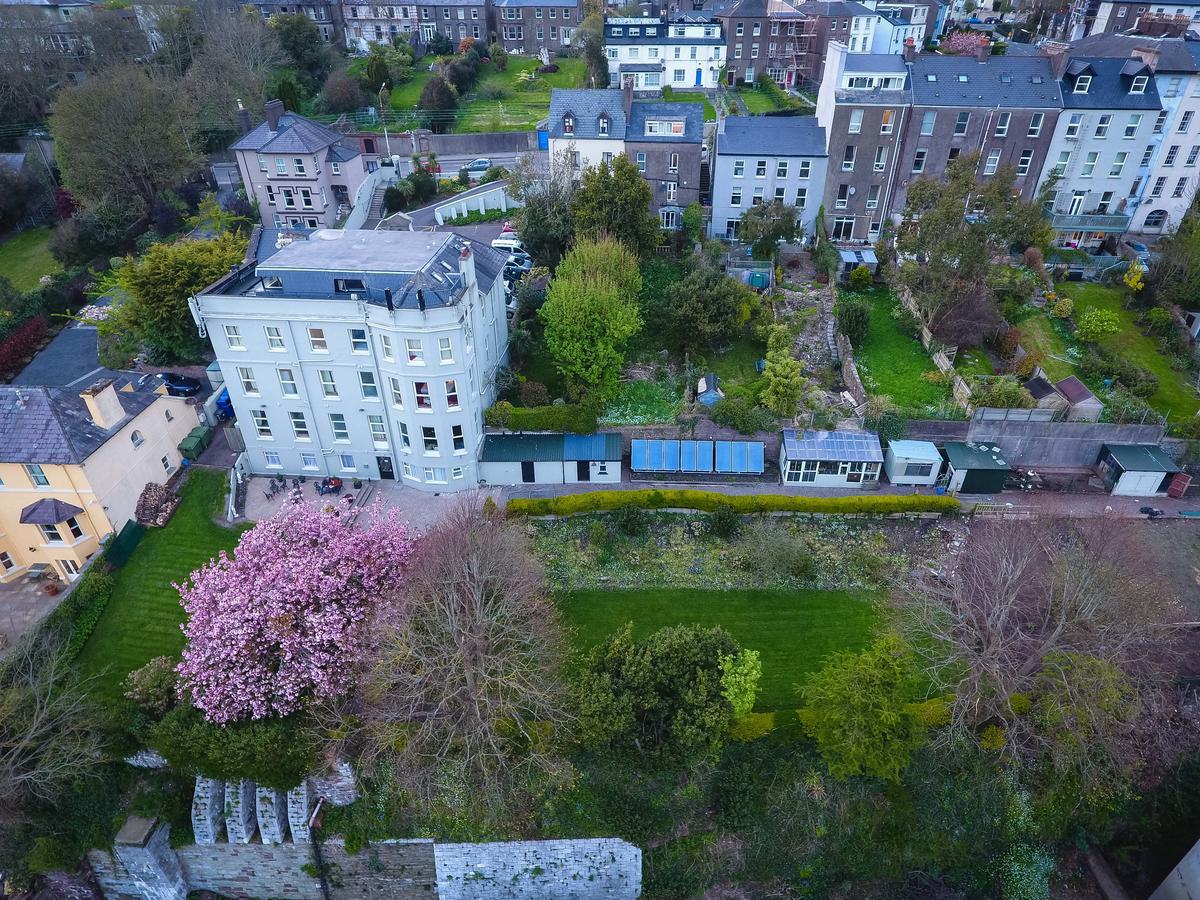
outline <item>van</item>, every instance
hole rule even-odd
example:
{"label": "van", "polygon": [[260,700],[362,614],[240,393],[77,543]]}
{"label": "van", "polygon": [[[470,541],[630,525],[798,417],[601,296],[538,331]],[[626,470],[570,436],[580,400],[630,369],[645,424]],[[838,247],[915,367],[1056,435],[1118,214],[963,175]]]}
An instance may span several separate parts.
{"label": "van", "polygon": [[510,253],[526,253],[525,247],[515,232],[503,232],[496,238],[491,241],[491,246],[495,249],[506,251]]}

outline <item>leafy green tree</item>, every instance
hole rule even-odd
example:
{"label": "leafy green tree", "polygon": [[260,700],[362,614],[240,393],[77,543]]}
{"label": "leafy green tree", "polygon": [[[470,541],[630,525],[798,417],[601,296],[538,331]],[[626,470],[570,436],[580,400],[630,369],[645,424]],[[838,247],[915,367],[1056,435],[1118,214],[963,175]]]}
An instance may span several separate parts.
{"label": "leafy green tree", "polygon": [[301,103],[299,91],[295,82],[290,78],[282,78],[276,87],[276,98],[283,102],[286,109],[293,112],[299,111]]}
{"label": "leafy green tree", "polygon": [[744,649],[737,653],[721,657],[720,661],[722,692],[733,708],[734,715],[738,717],[744,716],[752,711],[758,692],[762,669],[759,651]]}
{"label": "leafy green tree", "polygon": [[118,280],[128,298],[122,305],[126,320],[134,329],[141,343],[148,347],[156,358],[172,360],[198,358],[204,347],[198,336],[187,305],[188,298],[218,278],[243,259],[247,245],[245,240],[232,234],[224,234],[212,240],[153,245],[141,259],[128,261],[119,271]]}
{"label": "leafy green tree", "polygon": [[423,111],[429,113],[429,127],[434,131],[440,133],[446,130],[452,118],[448,114],[453,112],[457,107],[456,95],[450,84],[441,75],[435,75],[424,86],[418,101],[418,108]]}
{"label": "leafy green tree", "polygon": [[599,89],[609,87],[609,67],[605,49],[603,33],[603,12],[597,11],[587,15],[576,33],[577,40],[582,49],[582,55],[587,67],[588,87]]}
{"label": "leafy green tree", "polygon": [[836,303],[834,312],[840,332],[856,347],[860,347],[867,335],[870,321],[871,307],[866,298],[856,294],[840,294]]}
{"label": "leafy green tree", "polygon": [[521,204],[513,213],[513,224],[526,248],[538,263],[554,269],[570,246],[574,238],[575,228],[571,207],[574,191],[569,150],[561,150],[555,159],[547,163],[532,154],[522,156],[507,177],[506,188],[508,195]]}
{"label": "leafy green tree", "polygon": [[667,292],[667,303],[663,311],[669,332],[667,336],[671,342],[682,350],[695,351],[722,343],[735,337],[758,302],[757,296],[749,288],[699,259],[694,258],[695,267],[681,280],[671,285]]}
{"label": "leafy green tree", "polygon": [[341,69],[336,69],[330,73],[324,83],[321,93],[321,107],[329,113],[347,113],[352,112],[365,105],[367,100],[360,82]]}
{"label": "leafy green tree", "polygon": [[577,233],[580,237],[598,238],[605,235],[613,237],[639,256],[650,254],[661,241],[661,227],[649,211],[653,195],[650,186],[641,176],[636,164],[623,153],[610,163],[602,161],[598,166],[585,168],[571,205]]}
{"label": "leafy green tree", "polygon": [[189,111],[181,106],[177,83],[137,65],[118,65],[103,70],[82,83],[61,91],[55,102],[49,124],[57,147],[57,159],[65,187],[88,208],[107,198],[117,199],[139,212],[146,212],[160,191],[176,186],[195,170],[198,159],[188,148]]}
{"label": "leafy green tree", "polygon": [[508,54],[500,43],[496,42],[491,44],[488,50],[489,58],[499,71],[505,71],[508,63]]}
{"label": "leafy green tree", "polygon": [[1108,335],[1117,333],[1120,329],[1120,321],[1118,315],[1114,311],[1102,309],[1091,309],[1081,315],[1077,324],[1076,333],[1080,340],[1089,343],[1095,343]]}
{"label": "leafy green tree", "polygon": [[682,230],[689,244],[694,244],[702,239],[704,235],[704,215],[702,205],[698,202],[693,202],[686,207],[682,215]]}
{"label": "leafy green tree", "polygon": [[314,93],[320,88],[332,67],[333,55],[323,41],[318,26],[304,14],[278,14],[271,16],[270,22],[289,61],[307,90]]}
{"label": "leafy green tree", "polygon": [[870,269],[865,265],[860,264],[849,273],[848,280],[849,287],[853,290],[859,292],[866,291],[870,289],[873,283],[873,278]]}
{"label": "leafy green tree", "polygon": [[389,81],[391,76],[387,62],[382,53],[373,52],[369,55],[365,68],[365,79],[369,90],[374,94],[378,94],[385,83]]}
{"label": "leafy green tree", "polygon": [[615,389],[624,358],[625,343],[642,327],[637,302],[642,280],[636,259],[628,249],[610,238],[579,242],[559,265],[538,315],[545,327],[545,342],[572,396],[602,401]]}
{"label": "leafy green tree", "polygon": [[798,224],[796,207],[777,201],[762,203],[753,206],[742,215],[739,236],[742,241],[750,245],[754,259],[773,260],[776,255],[779,241],[790,242],[796,240],[802,233],[802,228]]}
{"label": "leafy green tree", "polygon": [[643,755],[672,760],[696,760],[718,752],[735,714],[723,684],[722,659],[739,656],[740,647],[723,628],[703,629],[697,626],[664,627],[643,641],[635,641],[629,624],[591,651],[580,679],[579,695],[584,733],[592,740]]}
{"label": "leafy green tree", "polygon": [[922,727],[906,706],[916,696],[918,671],[910,647],[896,634],[885,634],[860,653],[841,651],[829,656],[821,670],[811,677],[802,692],[808,704],[804,712],[805,727],[814,738],[833,775],[839,778],[865,774],[897,782],[913,753],[923,741]]}
{"label": "leafy green tree", "polygon": [[775,415],[788,418],[794,417],[806,388],[806,383],[801,365],[791,354],[791,338],[785,326],[773,326],[770,331],[764,373],[765,386],[761,396],[761,403]]}

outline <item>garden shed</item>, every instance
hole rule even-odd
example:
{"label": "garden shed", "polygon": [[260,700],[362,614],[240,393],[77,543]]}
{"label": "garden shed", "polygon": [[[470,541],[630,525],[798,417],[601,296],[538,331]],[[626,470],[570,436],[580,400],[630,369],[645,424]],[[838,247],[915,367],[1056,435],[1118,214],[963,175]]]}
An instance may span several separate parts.
{"label": "garden shed", "polygon": [[943,461],[941,455],[933,443],[925,441],[898,440],[889,442],[884,461],[884,468],[890,483],[898,485],[934,485],[939,478]]}
{"label": "garden shed", "polygon": [[1010,467],[1001,454],[1000,448],[989,444],[951,441],[945,443],[943,453],[947,463],[947,488],[950,493],[986,494],[1002,492]]}
{"label": "garden shed", "polygon": [[877,485],[881,466],[884,458],[877,435],[873,432],[810,430],[800,432],[786,428],[782,434],[780,465],[782,479],[785,484],[824,487],[860,488]]}
{"label": "garden shed", "polygon": [[1105,444],[1101,449],[1097,465],[1098,471],[1115,496],[1149,497],[1166,495],[1173,477],[1181,469],[1159,446],[1146,444]]}
{"label": "garden shed", "polygon": [[861,265],[866,266],[873,276],[877,273],[878,265],[878,260],[874,250],[868,247],[854,249],[839,249],[840,263],[840,276],[844,281],[854,269]]}
{"label": "garden shed", "polygon": [[490,484],[561,484],[583,482],[617,483],[621,477],[621,436],[616,433],[600,433],[589,435],[554,433],[519,433],[515,434],[489,434],[485,436],[479,467],[481,480]]}
{"label": "garden shed", "polygon": [[1105,406],[1076,376],[1069,376],[1053,384],[1055,388],[1069,404],[1067,411],[1067,419],[1074,421],[1098,422]]}

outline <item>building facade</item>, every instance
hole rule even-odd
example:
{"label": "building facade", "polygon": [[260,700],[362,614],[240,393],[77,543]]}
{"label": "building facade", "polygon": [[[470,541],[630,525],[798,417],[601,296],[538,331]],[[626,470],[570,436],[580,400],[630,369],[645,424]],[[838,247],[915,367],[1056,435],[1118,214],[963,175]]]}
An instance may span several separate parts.
{"label": "building facade", "polygon": [[1152,0],[1075,0],[1062,30],[1064,39],[1075,40],[1099,33],[1137,33],[1159,35],[1181,36],[1189,30],[1200,28],[1200,2],[1196,0],[1177,0],[1171,3],[1157,3]]}
{"label": "building facade", "polygon": [[713,176],[711,236],[737,240],[741,213],[755,205],[777,201],[795,206],[805,235],[812,236],[826,181],[827,153],[825,131],[811,116],[793,118],[727,117],[721,119],[716,134]]}
{"label": "building facade", "polygon": [[310,19],[317,26],[323,40],[328,43],[339,43],[342,39],[342,8],[337,0],[306,0],[300,3],[294,2],[270,2],[270,0],[251,0],[251,4],[266,20],[275,15],[303,15]]}
{"label": "building facade", "polygon": [[652,190],[651,210],[666,230],[680,228],[683,209],[700,198],[703,131],[703,107],[696,103],[677,103],[633,99],[632,79],[627,76],[625,90],[555,89],[552,94],[549,118],[549,144],[551,164],[558,165],[566,152],[575,171],[612,160],[623,153],[635,163]]}
{"label": "building facade", "polygon": [[1115,255],[1119,237],[1130,228],[1133,210],[1144,190],[1163,134],[1166,118],[1152,71],[1142,60],[1065,55],[1058,58],[1063,108],[1055,128],[1039,185],[1053,180],[1054,192],[1050,211],[1056,246]]}
{"label": "building facade", "polygon": [[420,42],[424,45],[433,40],[435,34],[444,35],[456,48],[467,37],[487,41],[490,37],[492,25],[489,18],[489,7],[485,0],[418,0],[416,7]]}
{"label": "building facade", "polygon": [[116,380],[102,380],[82,392],[61,388],[0,386],[0,582],[15,580],[37,570],[51,569],[64,581],[74,580],[87,560],[100,549],[103,540],[133,518],[139,496],[148,483],[164,484],[182,465],[178,444],[199,423],[195,406],[185,399],[167,396],[157,378],[145,384],[124,376]]}
{"label": "building facade", "polygon": [[248,196],[257,202],[264,228],[300,230],[332,227],[348,212],[357,191],[368,171],[367,162],[355,139],[349,138],[325,126],[285,110],[281,101],[273,100],[266,104],[266,120],[231,145]]}
{"label": "building facade", "polygon": [[413,3],[403,4],[381,5],[347,2],[342,2],[341,9],[346,47],[352,51],[364,53],[369,51],[371,44],[391,44],[395,38],[415,32],[418,28],[417,8]]}
{"label": "building facade", "polygon": [[665,17],[607,18],[604,25],[606,52],[609,61],[610,83],[621,84],[625,75],[634,77],[634,91],[656,91],[667,85],[675,89],[715,89],[719,82],[720,71],[725,64],[725,45],[719,19],[699,13],[681,13],[669,19]]}
{"label": "building facade", "polygon": [[537,56],[544,50],[551,58],[558,51],[570,46],[583,17],[582,2],[547,5],[545,0],[493,0],[494,32],[498,41],[509,53]]}
{"label": "building facade", "polygon": [[477,458],[483,437],[483,410],[494,401],[496,369],[508,359],[501,253],[450,233],[322,230],[282,248],[264,262],[247,264],[201,292],[194,300],[194,316],[213,344],[245,442],[247,462],[252,473],[395,479],[430,492],[462,490],[478,485]]}

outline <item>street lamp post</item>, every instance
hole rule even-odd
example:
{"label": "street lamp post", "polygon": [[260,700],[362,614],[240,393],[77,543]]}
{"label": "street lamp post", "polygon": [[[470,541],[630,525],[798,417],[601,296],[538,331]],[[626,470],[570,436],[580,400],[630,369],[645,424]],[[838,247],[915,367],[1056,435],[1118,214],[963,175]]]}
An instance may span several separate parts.
{"label": "street lamp post", "polygon": [[387,151],[387,155],[390,161],[392,155],[390,151],[390,141],[387,129],[385,111],[383,105],[383,95],[387,85],[385,81],[381,86],[379,93],[379,104],[380,116],[383,122],[385,141],[385,146]]}

